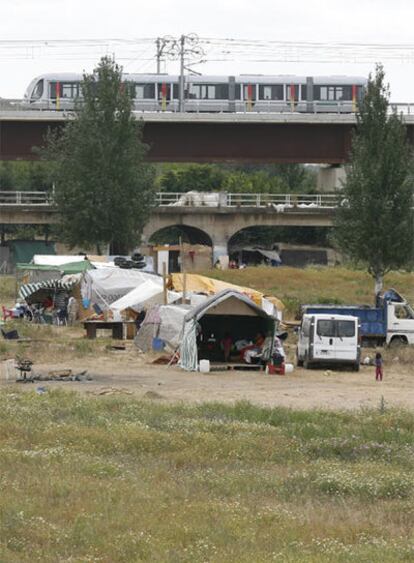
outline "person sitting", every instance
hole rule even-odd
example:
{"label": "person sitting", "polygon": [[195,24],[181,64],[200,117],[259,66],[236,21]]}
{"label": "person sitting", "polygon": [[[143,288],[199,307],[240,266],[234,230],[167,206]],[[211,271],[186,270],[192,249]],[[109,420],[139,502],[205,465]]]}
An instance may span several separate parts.
{"label": "person sitting", "polygon": [[255,362],[253,360],[259,357],[262,353],[263,347],[265,341],[265,337],[263,333],[258,332],[255,337],[253,345],[248,346],[241,351],[242,358],[245,362],[250,364]]}

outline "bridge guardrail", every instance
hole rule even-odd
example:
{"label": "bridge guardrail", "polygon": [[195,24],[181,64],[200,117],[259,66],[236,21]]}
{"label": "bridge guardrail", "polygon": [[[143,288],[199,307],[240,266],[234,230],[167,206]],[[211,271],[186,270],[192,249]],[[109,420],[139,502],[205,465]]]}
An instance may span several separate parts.
{"label": "bridge guardrail", "polygon": [[[260,208],[273,207],[277,211],[292,208],[320,208],[332,209],[340,205],[340,196],[336,194],[292,194],[240,193],[212,192],[189,192],[185,193],[175,192],[157,192],[155,198],[155,206],[160,207],[222,207],[235,209],[240,208]],[[22,206],[26,205],[43,206],[51,206],[53,202],[53,194],[45,191],[0,191],[0,206]]]}
{"label": "bridge guardrail", "polygon": [[[355,110],[351,101],[330,101],[316,100],[308,103],[306,100],[297,101],[292,104],[289,100],[279,101],[258,100],[252,104],[245,101],[238,101],[238,106],[234,113],[247,113],[251,114],[260,113],[324,113],[338,114],[354,112]],[[34,107],[29,104],[24,99],[10,99],[2,98],[0,101],[0,111],[20,111],[24,112],[33,111],[41,112],[43,110],[60,112],[66,109],[67,110],[73,109],[73,102],[66,102],[58,111],[56,108],[56,102],[52,100],[45,102],[42,107]],[[188,100],[190,112],[199,113],[220,113],[228,111],[228,104],[214,107],[209,110],[205,109],[205,101]],[[163,110],[158,103],[151,104],[147,107],[135,108],[135,111],[146,113],[179,113],[178,108],[178,102],[168,106],[167,110]],[[414,115],[414,102],[390,102],[389,109],[390,114],[394,110],[401,115]]]}
{"label": "bridge guardrail", "polygon": [[0,191],[0,205],[2,206],[31,205],[41,205],[48,206],[52,205],[53,201],[52,195],[45,191]]}
{"label": "bridge guardrail", "polygon": [[232,208],[251,207],[255,208],[274,207],[277,209],[299,207],[308,208],[312,207],[319,208],[336,208],[339,202],[339,196],[335,194],[270,194],[262,193],[258,194],[250,193],[234,193],[216,192],[204,193],[198,192],[176,193],[160,192],[156,194],[156,205],[160,207],[167,207],[171,206],[178,207],[228,207]]}

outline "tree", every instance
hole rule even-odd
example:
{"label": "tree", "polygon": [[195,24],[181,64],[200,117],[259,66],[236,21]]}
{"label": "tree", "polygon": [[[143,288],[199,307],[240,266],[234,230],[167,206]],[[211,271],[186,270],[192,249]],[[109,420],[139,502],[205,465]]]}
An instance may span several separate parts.
{"label": "tree", "polygon": [[43,158],[53,162],[53,177],[55,185],[56,201],[60,215],[60,225],[63,240],[71,246],[95,246],[99,254],[105,245],[116,246],[124,251],[136,245],[148,216],[153,197],[154,173],[153,168],[143,162],[147,149],[142,140],[142,127],[134,121],[130,91],[122,81],[122,69],[111,59],[103,57],[92,75],[85,75],[81,85],[82,97],[75,110],[73,119],[69,120],[61,133],[48,135],[46,148],[42,152]]}
{"label": "tree", "polygon": [[217,167],[213,165],[183,165],[179,166],[168,167],[161,177],[159,182],[161,191],[172,193],[175,192],[184,193],[190,191],[199,191],[203,192],[216,191],[220,191],[224,176],[223,172]]}
{"label": "tree", "polygon": [[364,265],[375,280],[375,295],[383,289],[383,277],[388,271],[406,266],[410,263],[413,253],[412,165],[411,154],[407,138],[406,127],[395,111],[390,112],[389,101],[389,88],[384,83],[385,74],[382,65],[377,65],[374,78],[370,75],[364,97],[359,106],[357,114],[357,126],[353,137],[349,166],[344,187],[343,204],[338,210],[334,237],[339,249],[357,263]]}

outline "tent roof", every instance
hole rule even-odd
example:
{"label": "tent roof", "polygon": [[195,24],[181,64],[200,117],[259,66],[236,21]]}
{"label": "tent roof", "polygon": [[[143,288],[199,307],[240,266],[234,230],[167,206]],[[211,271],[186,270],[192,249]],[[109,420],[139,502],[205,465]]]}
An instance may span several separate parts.
{"label": "tent roof", "polygon": [[188,321],[192,319],[198,320],[208,312],[208,310],[231,298],[235,298],[239,300],[249,307],[258,316],[263,318],[274,319],[244,294],[231,289],[226,289],[214,295],[188,312],[185,317],[185,321]]}
{"label": "tent roof", "polygon": [[[110,309],[116,311],[121,311],[130,308],[138,311],[144,305],[157,303],[163,296],[163,288],[159,283],[155,283],[152,279],[148,279],[137,287],[110,305]],[[175,301],[180,297],[179,293],[168,291],[167,295],[169,304]]]}
{"label": "tent roof", "polygon": [[31,296],[38,291],[44,289],[54,289],[70,291],[76,282],[75,281],[69,282],[58,279],[56,280],[47,280],[39,282],[25,284],[21,286],[18,295],[20,299],[26,299]]}
{"label": "tent roof", "polygon": [[87,260],[84,260],[76,262],[71,262],[59,265],[34,264],[30,263],[21,263],[17,264],[17,268],[21,270],[50,271],[57,271],[63,274],[71,274],[80,273],[88,270],[93,269],[93,265]]}

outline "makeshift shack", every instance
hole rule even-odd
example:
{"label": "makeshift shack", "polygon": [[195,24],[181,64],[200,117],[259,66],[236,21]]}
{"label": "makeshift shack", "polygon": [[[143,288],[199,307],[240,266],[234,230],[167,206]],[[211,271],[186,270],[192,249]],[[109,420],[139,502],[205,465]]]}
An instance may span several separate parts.
{"label": "makeshift shack", "polygon": [[[214,362],[224,363],[223,344],[224,339],[230,338],[234,346],[239,342],[245,342],[247,347],[250,342],[253,346],[255,337],[259,334],[263,336],[263,343],[260,355],[260,363],[266,362],[272,354],[274,338],[277,325],[277,319],[266,312],[244,294],[231,289],[227,289],[214,295],[187,313],[184,319],[183,332],[180,351],[180,364],[182,368],[191,371],[197,370],[200,360],[205,359]],[[235,356],[230,356],[229,362],[242,363],[240,356],[240,350],[234,349]]]}
{"label": "makeshift shack", "polygon": [[153,349],[154,339],[157,339],[161,345],[171,351],[175,351],[179,347],[185,316],[191,309],[190,305],[170,305],[160,306],[156,305],[148,310],[144,320],[134,340],[136,346],[145,353]]}
{"label": "makeshift shack", "polygon": [[283,303],[275,297],[266,296],[262,293],[254,289],[233,284],[220,280],[197,274],[186,274],[184,283],[184,274],[180,273],[174,273],[170,275],[169,288],[179,292],[183,292],[185,284],[186,294],[189,297],[195,294],[213,295],[226,290],[232,290],[243,294],[263,309],[270,315],[276,316],[280,321],[282,318],[282,312],[285,308]]}
{"label": "makeshift shack", "polygon": [[[120,314],[129,309],[135,312],[138,312],[144,309],[150,309],[155,305],[159,305],[163,304],[164,295],[163,294],[163,288],[160,284],[149,279],[110,305],[110,309],[114,314],[114,319],[116,314],[122,315]],[[181,293],[179,293],[168,290],[167,293],[167,299],[168,303],[173,303],[181,298]]]}

